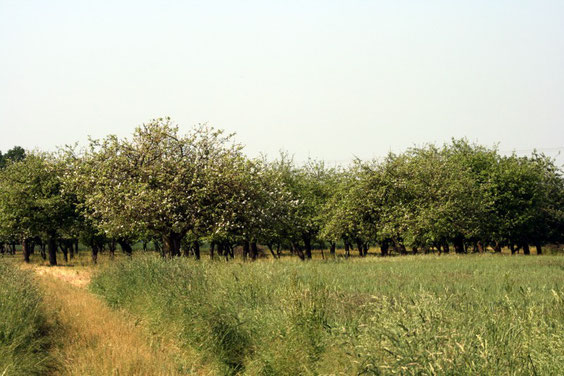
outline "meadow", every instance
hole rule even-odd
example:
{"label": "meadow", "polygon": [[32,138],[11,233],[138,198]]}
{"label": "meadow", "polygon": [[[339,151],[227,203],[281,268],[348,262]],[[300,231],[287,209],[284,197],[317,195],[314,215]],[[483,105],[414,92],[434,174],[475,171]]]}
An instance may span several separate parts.
{"label": "meadow", "polygon": [[564,374],[564,256],[527,257],[494,255],[440,256],[417,256],[302,262],[294,260],[263,260],[256,262],[197,262],[186,259],[171,260],[141,256],[100,267],[90,285],[90,290],[120,312],[125,311],[143,321],[151,331],[169,338],[198,359],[192,359],[211,374],[286,375],[343,374],[468,374],[549,375]]}

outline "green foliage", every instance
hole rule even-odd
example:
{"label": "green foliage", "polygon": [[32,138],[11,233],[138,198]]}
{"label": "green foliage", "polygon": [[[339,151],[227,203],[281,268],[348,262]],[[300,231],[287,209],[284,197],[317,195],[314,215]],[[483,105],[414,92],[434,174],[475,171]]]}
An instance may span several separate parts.
{"label": "green foliage", "polygon": [[88,151],[80,155],[71,155],[67,158],[70,162],[66,179],[71,190],[76,193],[82,203],[83,214],[110,237],[131,237],[147,235],[162,237],[169,250],[178,251],[180,240],[189,231],[206,230],[217,206],[225,196],[226,181],[229,177],[229,172],[239,157],[239,146],[231,142],[231,136],[225,136],[222,131],[204,125],[194,128],[188,135],[180,135],[177,128],[168,118],[155,120],[137,128],[131,140],[121,140],[114,136],[110,136],[100,141],[92,140]]}
{"label": "green foliage", "polygon": [[498,232],[507,239],[511,239],[517,242],[525,242],[529,241],[542,242],[550,238],[549,231],[551,231],[550,221],[556,221],[562,223],[561,215],[563,207],[559,197],[563,189],[562,178],[551,160],[543,156],[535,154],[531,157],[519,157],[513,156],[502,158],[493,175],[492,180],[495,217],[499,223]]}
{"label": "green foliage", "polygon": [[377,229],[375,225],[378,221],[376,209],[381,207],[382,203],[377,196],[378,192],[376,188],[380,185],[380,181],[376,182],[373,178],[377,179],[381,176],[372,173],[371,166],[360,164],[358,160],[353,167],[347,171],[336,174],[332,186],[332,193],[328,198],[323,207],[321,237],[333,242],[337,242],[341,239],[348,241],[359,239],[363,241],[375,241]]}
{"label": "green foliage", "polygon": [[271,164],[271,169],[279,176],[281,185],[286,193],[284,197],[286,201],[285,205],[286,225],[280,229],[283,236],[301,256],[304,248],[306,257],[311,258],[311,250],[314,243],[323,240],[320,233],[323,225],[327,219],[325,207],[335,192],[335,186],[339,179],[339,172],[333,168],[327,168],[322,161],[309,160],[303,167],[298,167],[286,154],[282,154],[278,160]]}
{"label": "green foliage", "polygon": [[411,149],[400,155],[389,154],[383,161],[357,162],[348,172],[346,176],[336,188],[336,193],[325,208],[328,213],[324,222],[322,233],[325,237],[336,239],[389,242],[396,246],[409,245],[426,249],[430,247],[446,247],[449,243],[454,244],[457,252],[464,252],[464,242],[487,244],[540,244],[550,241],[560,241],[562,237],[563,212],[562,197],[564,182],[560,171],[548,157],[534,154],[530,157],[500,156],[496,150],[470,144],[464,140],[453,140],[452,144],[438,148],[432,145]]}
{"label": "green foliage", "polygon": [[53,364],[48,351],[50,345],[49,332],[44,311],[42,309],[42,303],[39,291],[28,274],[19,270],[12,265],[0,262],[0,375],[10,376],[14,375],[43,375],[52,368]]}
{"label": "green foliage", "polygon": [[528,259],[490,256],[440,257],[429,256],[338,262],[305,263],[290,261],[248,263],[209,263],[178,259],[137,258],[130,262],[114,265],[95,276],[91,288],[114,307],[123,308],[149,321],[153,328],[172,335],[185,344],[200,351],[208,362],[216,364],[222,374],[249,374],[288,375],[311,374],[500,374],[526,375],[533,374],[562,374],[564,369],[564,259],[560,256]]}
{"label": "green foliage", "polygon": [[29,154],[22,160],[11,163],[0,172],[0,231],[0,237],[8,238],[13,237],[19,241],[25,239],[41,236],[55,236],[65,228],[72,225],[75,218],[74,211],[74,205],[70,197],[63,194],[56,162],[49,155],[37,154]]}

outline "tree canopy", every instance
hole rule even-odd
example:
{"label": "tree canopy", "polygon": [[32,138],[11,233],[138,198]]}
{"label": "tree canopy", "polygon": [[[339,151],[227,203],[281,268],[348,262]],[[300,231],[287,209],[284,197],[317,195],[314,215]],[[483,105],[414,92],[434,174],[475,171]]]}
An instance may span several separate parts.
{"label": "tree canopy", "polygon": [[48,242],[56,252],[56,245],[80,240],[98,251],[107,244],[114,250],[116,241],[126,253],[131,253],[131,243],[140,240],[163,244],[163,255],[176,256],[192,253],[198,258],[200,243],[208,243],[212,258],[216,251],[227,258],[234,256],[234,247],[241,245],[244,257],[258,258],[261,244],[277,258],[283,248],[303,259],[311,258],[313,248],[330,248],[333,255],[338,244],[344,245],[346,256],[356,247],[360,256],[365,256],[372,245],[379,245],[382,254],[436,251],[464,253],[470,251],[500,250],[503,246],[529,253],[531,244],[541,253],[543,244],[562,241],[564,224],[564,182],[562,171],[552,159],[536,152],[529,156],[503,155],[496,149],[473,144],[463,139],[439,146],[433,145],[412,148],[401,154],[391,153],[381,160],[356,161],[349,166],[328,167],[323,161],[311,160],[300,166],[286,152],[274,160],[247,157],[233,136],[205,124],[192,127],[185,134],[168,118],[158,118],[138,127],[130,138],[119,138],[113,135],[97,140],[92,139],[86,148],[68,147],[54,154],[28,153],[18,146],[0,156],[0,244],[17,242],[27,247],[34,240]]}

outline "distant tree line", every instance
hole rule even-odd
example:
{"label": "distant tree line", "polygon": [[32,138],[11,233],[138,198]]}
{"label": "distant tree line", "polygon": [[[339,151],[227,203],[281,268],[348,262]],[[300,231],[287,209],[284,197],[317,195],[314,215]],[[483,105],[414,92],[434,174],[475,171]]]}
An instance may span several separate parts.
{"label": "distant tree line", "polygon": [[138,127],[131,138],[123,139],[113,136],[91,141],[86,148],[66,147],[55,153],[26,152],[19,147],[0,155],[0,252],[12,252],[18,243],[27,262],[37,245],[44,259],[56,265],[58,248],[66,259],[77,251],[79,241],[91,248],[94,263],[100,249],[108,249],[113,256],[118,244],[126,254],[131,254],[133,242],[152,243],[163,256],[200,256],[201,244],[208,244],[210,257],[234,258],[236,246],[245,258],[256,259],[263,248],[279,259],[284,249],[303,259],[311,258],[313,249],[329,250],[329,255],[334,255],[338,244],[344,246],[346,255],[366,256],[370,246],[379,245],[382,255],[426,252],[485,252],[487,248],[499,253],[504,246],[529,254],[532,245],[540,255],[545,244],[562,242],[564,231],[564,182],[562,171],[551,158],[535,152],[529,156],[501,155],[496,149],[473,144],[463,139],[440,146],[430,145],[412,148],[401,154],[390,153],[382,160],[356,161],[349,167],[328,167],[321,161],[311,160],[299,166],[285,153],[273,161],[262,158],[248,158],[232,136],[203,124],[182,135],[169,118],[160,118]]}

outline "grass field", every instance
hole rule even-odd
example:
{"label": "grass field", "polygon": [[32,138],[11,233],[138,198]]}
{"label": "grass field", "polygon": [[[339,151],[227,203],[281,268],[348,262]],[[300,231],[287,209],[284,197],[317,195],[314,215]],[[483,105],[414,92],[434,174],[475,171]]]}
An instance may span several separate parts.
{"label": "grass field", "polygon": [[30,273],[22,271],[13,265],[0,262],[0,375],[4,376],[13,375],[39,375],[44,374],[53,368],[54,362],[48,351],[52,345],[47,317],[40,292]]}
{"label": "grass field", "polygon": [[553,375],[564,374],[564,256],[512,257],[497,255],[444,256],[417,256],[330,261],[299,262],[294,260],[262,261],[253,263],[195,262],[183,259],[163,260],[156,257],[141,257],[100,268],[90,286],[91,290],[105,299],[112,307],[123,309],[145,321],[149,327],[196,354],[211,374],[285,375],[308,374],[466,374]]}
{"label": "grass field", "polygon": [[564,375],[564,255],[537,256],[479,255],[425,255],[382,258],[378,257],[326,260],[301,261],[288,257],[281,260],[266,259],[254,262],[177,259],[167,260],[151,254],[137,254],[131,259],[119,253],[114,261],[103,255],[98,265],[91,266],[88,253],[82,252],[78,258],[58,267],[48,267],[36,256],[31,265],[23,265],[18,257],[0,257],[0,375],[165,375],[188,374],[211,375],[283,375],[418,374],[457,375],[461,374]]}

